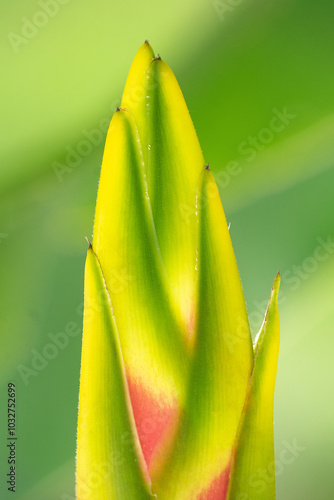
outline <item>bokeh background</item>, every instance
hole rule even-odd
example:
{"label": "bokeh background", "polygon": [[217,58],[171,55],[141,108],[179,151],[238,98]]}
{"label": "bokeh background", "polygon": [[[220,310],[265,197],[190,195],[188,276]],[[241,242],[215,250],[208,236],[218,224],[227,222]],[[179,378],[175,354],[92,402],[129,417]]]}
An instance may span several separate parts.
{"label": "bokeh background", "polygon": [[[17,500],[74,500],[75,445],[81,338],[84,263],[87,247],[84,236],[90,237],[106,126],[120,100],[128,71],[136,51],[146,38],[174,71],[185,96],[205,157],[217,178],[236,253],[254,336],[259,328],[275,273],[281,270],[281,346],[275,405],[275,432],[277,459],[277,500],[326,500],[334,496],[334,366],[334,217],[334,4],[332,0],[203,0],[135,1],[23,0],[2,5],[0,50],[2,63],[1,90],[0,249],[1,288],[0,403],[0,498],[13,498],[4,483],[7,470],[6,427],[7,383],[14,380],[17,390]],[[68,322],[75,322],[76,335],[69,337],[66,347],[51,350],[46,365],[39,357],[53,335],[63,331]],[[289,463],[282,461],[282,451],[290,446],[295,450]],[[272,119],[280,114],[281,122]]]}

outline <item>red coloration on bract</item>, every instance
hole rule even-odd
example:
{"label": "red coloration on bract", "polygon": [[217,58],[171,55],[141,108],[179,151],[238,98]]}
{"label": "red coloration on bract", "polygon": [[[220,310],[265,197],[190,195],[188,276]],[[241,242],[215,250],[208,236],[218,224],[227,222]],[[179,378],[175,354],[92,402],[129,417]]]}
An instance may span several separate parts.
{"label": "red coloration on bract", "polygon": [[219,476],[214,479],[209,488],[202,492],[198,498],[198,500],[225,500],[227,495],[230,473],[230,463],[225,469]]}
{"label": "red coloration on bract", "polygon": [[128,377],[128,384],[130,397],[136,426],[141,447],[148,468],[149,470],[153,454],[157,451],[157,447],[165,441],[165,435],[174,420],[177,412],[177,408],[172,408],[170,405],[162,406],[153,398],[145,388]]}

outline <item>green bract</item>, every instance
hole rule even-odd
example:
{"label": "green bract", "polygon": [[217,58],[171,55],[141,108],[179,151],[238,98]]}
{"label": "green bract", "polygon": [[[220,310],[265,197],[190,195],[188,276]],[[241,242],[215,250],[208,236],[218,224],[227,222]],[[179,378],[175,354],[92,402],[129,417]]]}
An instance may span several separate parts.
{"label": "green bract", "polygon": [[[121,106],[112,118],[106,142],[96,208],[93,242],[88,251],[85,274],[85,301],[77,448],[77,500],[131,500],[151,498],[162,500],[273,500],[275,496],[273,426],[273,401],[279,342],[277,299],[280,277],[276,277],[264,322],[256,344],[253,349],[243,293],[227,224],[214,177],[205,164],[194,128],[180,89],[171,70],[159,57],[155,58],[150,46],[146,41],[136,55],[127,81]],[[265,468],[270,481],[259,491],[253,476]]]}

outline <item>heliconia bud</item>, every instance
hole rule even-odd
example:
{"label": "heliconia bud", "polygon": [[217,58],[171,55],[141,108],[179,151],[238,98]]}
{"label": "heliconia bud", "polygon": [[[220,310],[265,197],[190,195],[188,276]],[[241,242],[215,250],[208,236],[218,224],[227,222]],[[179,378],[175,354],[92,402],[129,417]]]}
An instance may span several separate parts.
{"label": "heliconia bud", "polygon": [[[77,500],[137,500],[153,498],[161,500],[275,500],[273,422],[273,402],[279,342],[279,326],[277,300],[280,277],[276,277],[262,329],[253,349],[245,301],[228,227],[214,176],[206,165],[183,95],[171,70],[160,57],[156,57],[146,41],[136,55],[127,80],[121,105],[112,118],[106,141],[96,207],[93,240],[88,250],[85,274],[85,297],[77,446]],[[260,492],[252,479],[260,469],[265,469],[271,478]]]}

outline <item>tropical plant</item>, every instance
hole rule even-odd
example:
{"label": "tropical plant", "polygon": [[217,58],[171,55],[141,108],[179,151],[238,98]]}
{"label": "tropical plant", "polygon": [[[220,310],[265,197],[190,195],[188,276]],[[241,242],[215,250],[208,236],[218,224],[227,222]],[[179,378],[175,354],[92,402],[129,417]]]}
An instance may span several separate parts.
{"label": "tropical plant", "polygon": [[93,240],[89,246],[85,272],[84,326],[81,368],[77,448],[77,500],[132,500],[154,498],[161,500],[271,500],[275,498],[275,472],[273,426],[273,402],[279,343],[279,325],[277,299],[280,277],[276,277],[264,321],[253,348],[244,297],[227,224],[214,177],[204,160],[192,122],[179,86],[169,66],[155,55],[146,41],[136,55],[129,74],[121,105],[113,116],[106,141],[97,200]]}

